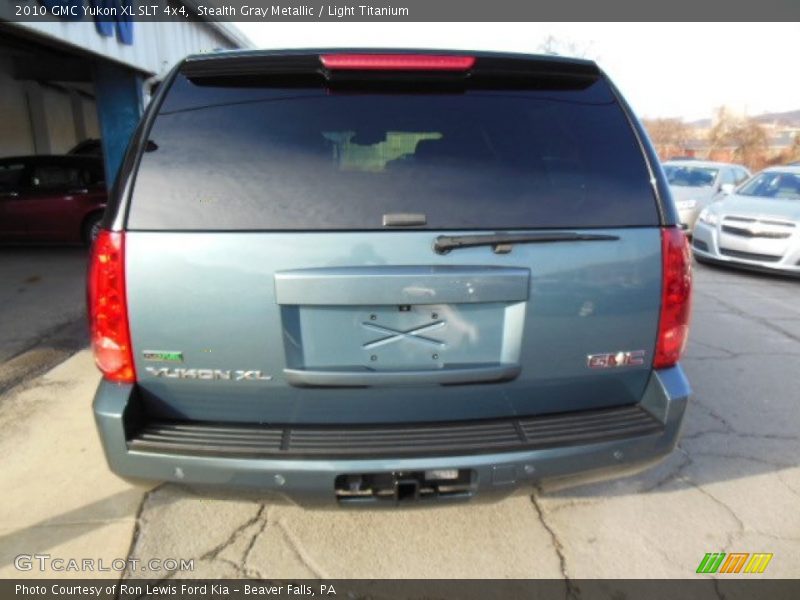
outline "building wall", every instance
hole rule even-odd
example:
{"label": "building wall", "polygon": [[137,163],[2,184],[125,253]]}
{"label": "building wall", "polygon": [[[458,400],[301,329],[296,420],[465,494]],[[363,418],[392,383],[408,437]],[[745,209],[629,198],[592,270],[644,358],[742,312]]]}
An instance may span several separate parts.
{"label": "building wall", "polygon": [[69,93],[49,86],[42,86],[41,91],[43,98],[44,117],[46,121],[50,148],[50,152],[54,154],[64,154],[79,141],[76,134],[75,121],[71,99]]}
{"label": "building wall", "polygon": [[81,96],[81,105],[84,116],[85,130],[85,135],[83,139],[90,138],[100,138],[100,131],[96,107],[94,100]]}
{"label": "building wall", "polygon": [[15,80],[12,75],[12,63],[11,58],[0,56],[0,142],[0,157],[18,155],[54,153],[64,153],[82,139],[99,137],[99,127],[95,102],[90,93],[69,87],[69,84],[47,83]]}
{"label": "building wall", "polygon": [[217,29],[224,24],[213,26],[207,23],[185,22],[134,22],[133,43],[129,45],[120,43],[116,37],[107,37],[99,34],[93,21],[89,18],[79,21],[68,21],[58,20],[14,23],[13,27],[20,28],[57,43],[66,43],[78,49],[94,53],[142,72],[146,75],[162,75],[179,60],[189,54],[219,49],[230,49],[246,45],[246,38],[240,44],[233,41]]}
{"label": "building wall", "polygon": [[4,57],[0,57],[0,116],[0,156],[19,155],[30,154],[34,152],[34,141],[24,84],[13,79],[12,72],[11,59]]}
{"label": "building wall", "polygon": [[[99,34],[93,21],[89,18],[79,21],[52,20],[23,23],[6,23],[7,27],[18,29],[26,38],[47,46],[53,46],[68,54],[74,48],[77,57],[89,52],[101,64],[121,66],[125,72],[136,73],[140,81],[150,77],[163,75],[178,61],[188,54],[246,46],[250,43],[229,25],[191,22],[134,23],[132,45],[123,44],[115,37],[107,37]],[[100,128],[93,84],[50,81],[14,80],[11,56],[0,52],[0,156],[64,153],[84,138],[100,138]],[[148,100],[145,89],[144,100]]]}

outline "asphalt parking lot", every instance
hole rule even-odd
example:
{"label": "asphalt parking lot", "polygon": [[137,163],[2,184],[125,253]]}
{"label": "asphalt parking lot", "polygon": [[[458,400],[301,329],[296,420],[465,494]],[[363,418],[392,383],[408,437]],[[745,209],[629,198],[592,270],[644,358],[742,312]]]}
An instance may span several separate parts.
{"label": "asphalt parking lot", "polygon": [[767,552],[775,554],[763,577],[796,577],[800,572],[800,415],[800,319],[800,282],[697,265],[692,333],[684,365],[694,390],[679,447],[668,459],[645,472],[610,481],[524,491],[497,503],[396,511],[308,511],[274,499],[212,495],[208,492],[169,484],[149,489],[132,486],[108,474],[93,427],[89,406],[98,377],[88,351],[82,350],[46,374],[23,382],[0,395],[0,450],[7,464],[0,473],[0,569],[0,576],[42,576],[35,572],[19,573],[14,566],[15,555],[42,552],[62,557],[194,558],[193,572],[125,572],[124,577],[157,576],[299,578],[654,578],[691,577],[706,552]]}
{"label": "asphalt parking lot", "polygon": [[85,294],[86,249],[78,247],[27,248],[23,247],[0,248],[0,394],[18,381],[31,377],[61,362],[78,349],[86,345]]}

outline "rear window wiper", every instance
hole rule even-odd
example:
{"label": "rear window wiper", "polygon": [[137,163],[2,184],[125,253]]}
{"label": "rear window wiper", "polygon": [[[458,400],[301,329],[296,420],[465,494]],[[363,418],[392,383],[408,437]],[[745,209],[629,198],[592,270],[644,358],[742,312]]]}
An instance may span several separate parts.
{"label": "rear window wiper", "polygon": [[548,231],[542,232],[511,234],[501,233],[468,235],[442,236],[437,237],[434,243],[434,251],[439,254],[445,254],[454,249],[483,246],[492,246],[495,253],[504,254],[511,251],[513,244],[522,243],[546,243],[580,241],[612,241],[619,240],[618,236],[603,234],[590,234],[567,231]]}

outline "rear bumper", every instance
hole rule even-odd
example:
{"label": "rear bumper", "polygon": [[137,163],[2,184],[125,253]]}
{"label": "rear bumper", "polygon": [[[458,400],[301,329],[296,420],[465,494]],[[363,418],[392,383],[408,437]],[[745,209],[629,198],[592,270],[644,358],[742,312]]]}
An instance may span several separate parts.
{"label": "rear bumper", "polygon": [[654,427],[623,426],[605,438],[577,433],[572,439],[544,437],[541,444],[530,444],[523,449],[498,451],[490,448],[455,453],[430,450],[429,454],[374,457],[373,452],[364,452],[364,458],[321,454],[304,457],[291,457],[204,452],[170,451],[167,446],[149,447],[135,444],[138,403],[135,386],[102,382],[94,399],[94,414],[109,466],[118,475],[128,478],[216,486],[278,493],[300,504],[312,506],[336,504],[335,481],[338,476],[350,474],[373,474],[457,469],[471,471],[473,484],[469,493],[453,496],[449,500],[491,499],[507,495],[517,488],[546,480],[600,471],[644,467],[670,453],[677,441],[684,412],[691,391],[680,366],[653,373],[642,401],[637,407],[652,420]]}

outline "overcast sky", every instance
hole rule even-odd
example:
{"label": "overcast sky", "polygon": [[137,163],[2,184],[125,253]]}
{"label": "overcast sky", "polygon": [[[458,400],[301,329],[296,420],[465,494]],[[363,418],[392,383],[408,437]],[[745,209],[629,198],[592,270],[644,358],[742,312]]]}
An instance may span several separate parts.
{"label": "overcast sky", "polygon": [[334,47],[417,47],[537,52],[548,37],[552,36],[597,61],[616,83],[640,117],[682,117],[688,120],[710,117],[714,108],[724,104],[746,114],[800,109],[800,79],[798,72],[800,24],[712,23],[695,24],[677,23],[634,24],[596,23],[238,23],[236,24],[260,48]]}

